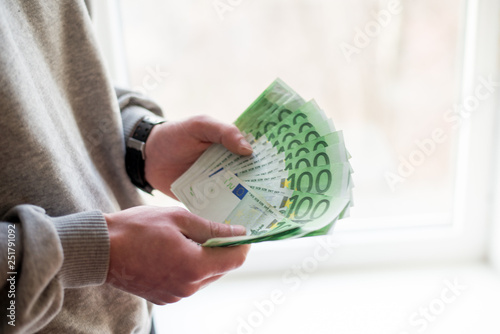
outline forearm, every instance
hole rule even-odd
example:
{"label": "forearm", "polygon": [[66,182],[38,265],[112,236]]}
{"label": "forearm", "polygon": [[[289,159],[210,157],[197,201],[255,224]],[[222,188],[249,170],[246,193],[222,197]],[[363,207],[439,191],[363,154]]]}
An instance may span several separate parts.
{"label": "forearm", "polygon": [[164,117],[161,108],[154,102],[146,97],[134,92],[118,88],[115,88],[119,106],[121,113],[124,132],[124,138],[128,138],[136,124],[143,118],[147,116]]}
{"label": "forearm", "polygon": [[[7,333],[37,331],[53,319],[61,310],[65,288],[104,284],[107,275],[109,256],[109,238],[105,220],[100,212],[88,212],[56,218],[48,217],[42,208],[30,205],[21,205],[13,208],[1,219],[0,226],[0,289],[1,293],[0,302],[3,309],[11,308],[12,317],[2,317],[2,332]],[[15,256],[7,258],[8,253]],[[9,283],[15,280],[15,285]]]}

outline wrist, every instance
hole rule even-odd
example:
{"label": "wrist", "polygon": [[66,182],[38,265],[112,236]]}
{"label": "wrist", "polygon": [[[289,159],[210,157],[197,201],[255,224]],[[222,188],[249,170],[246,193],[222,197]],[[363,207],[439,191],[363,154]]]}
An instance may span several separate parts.
{"label": "wrist", "polygon": [[146,144],[156,125],[166,122],[163,119],[155,117],[149,117],[149,116],[141,119],[133,130],[131,136],[127,139],[126,146],[126,155],[125,160],[127,173],[130,178],[132,183],[142,190],[149,193],[154,189],[147,181],[145,175]]}
{"label": "wrist", "polygon": [[147,166],[148,157],[150,157],[154,156],[156,138],[159,132],[160,132],[161,124],[158,124],[152,128],[150,132],[150,134],[146,143],[144,147],[144,157],[145,163]]}
{"label": "wrist", "polygon": [[105,220],[107,225],[109,238],[109,251],[108,270],[105,282],[109,284],[112,280],[112,274],[113,268],[115,264],[114,254],[115,254],[114,248],[116,247],[116,236],[118,233],[117,228],[116,230],[117,225],[114,218],[116,216],[113,214],[103,214]]}

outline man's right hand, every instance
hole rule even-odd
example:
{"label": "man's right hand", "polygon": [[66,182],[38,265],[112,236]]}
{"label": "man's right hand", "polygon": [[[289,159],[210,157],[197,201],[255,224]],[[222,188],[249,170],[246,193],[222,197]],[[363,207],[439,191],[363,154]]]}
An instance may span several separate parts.
{"label": "man's right hand", "polygon": [[209,248],[198,245],[211,238],[244,235],[245,231],[244,227],[227,225],[209,221],[180,208],[174,207],[165,208],[140,206],[115,213],[104,215],[107,222],[110,238],[110,258],[107,282],[117,288],[142,297],[156,304],[174,303],[183,298],[191,295],[207,284],[216,280],[229,271],[242,265],[250,248],[249,245],[224,248]]}

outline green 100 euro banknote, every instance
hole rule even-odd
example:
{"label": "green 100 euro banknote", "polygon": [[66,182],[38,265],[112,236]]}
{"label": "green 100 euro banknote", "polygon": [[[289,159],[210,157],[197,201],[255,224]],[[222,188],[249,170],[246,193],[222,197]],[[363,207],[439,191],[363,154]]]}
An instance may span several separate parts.
{"label": "green 100 euro banknote", "polygon": [[218,144],[211,145],[190,168],[172,184],[172,191],[186,206],[193,213],[220,223],[242,225],[246,227],[248,233],[244,236],[209,239],[203,246],[225,246],[327,234],[337,220],[348,216],[352,200],[352,169],[349,161],[350,155],[345,146],[342,132],[336,130],[333,123],[320,108],[314,100],[306,101],[280,79],[276,79],[235,121],[235,125],[242,131],[253,148],[251,156],[237,156]]}

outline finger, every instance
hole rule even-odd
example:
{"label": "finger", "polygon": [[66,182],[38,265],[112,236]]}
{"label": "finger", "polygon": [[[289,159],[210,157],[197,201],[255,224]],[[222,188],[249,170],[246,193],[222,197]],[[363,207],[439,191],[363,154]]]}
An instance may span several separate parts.
{"label": "finger", "polygon": [[250,245],[238,245],[240,246],[228,247],[216,247],[212,248],[208,247],[202,247],[201,257],[205,273],[205,280],[215,276],[224,274],[239,267],[243,264],[250,249]]}
{"label": "finger", "polygon": [[223,274],[217,274],[204,280],[200,283],[199,290],[206,288],[209,285],[215,281],[219,279],[225,275]]}
{"label": "finger", "polygon": [[[196,265],[199,270],[196,272],[200,275],[194,281],[199,281],[219,274],[223,274],[242,265],[245,260],[250,247],[249,245],[244,245],[232,247],[214,247],[216,248],[204,247],[193,243],[190,247],[190,253],[193,259],[196,259]],[[181,216],[176,219],[180,232],[190,239],[198,243],[203,243],[210,238],[221,237],[227,237],[241,235],[246,233],[244,226],[222,224],[210,221],[186,211],[177,211]]]}
{"label": "finger", "polygon": [[202,285],[210,283],[228,272],[241,266],[244,262],[250,249],[250,245],[242,245],[231,247],[204,247],[193,242],[186,241],[189,243],[184,250],[190,255],[185,258],[184,270],[182,274],[184,284],[191,282],[191,286],[185,286],[180,290],[171,289],[171,293],[175,296],[181,297],[185,297],[195,292]]}
{"label": "finger", "polygon": [[161,293],[161,294],[143,297],[146,299],[156,305],[163,305],[168,304],[175,303],[181,300],[182,298],[169,293]]}
{"label": "finger", "polygon": [[250,144],[245,139],[243,135],[235,125],[222,123],[208,116],[199,116],[189,120],[192,131],[190,131],[195,137],[204,142],[217,143],[221,144],[233,153],[241,155],[247,155],[251,154],[253,150]]}
{"label": "finger", "polygon": [[215,274],[215,275],[205,278],[200,281],[189,284],[187,283],[183,283],[183,287],[179,290],[177,292],[174,290],[168,293],[162,293],[161,297],[155,296],[156,300],[160,300],[166,303],[174,303],[184,298],[186,298],[194,294],[205,287],[224,276],[224,274]]}
{"label": "finger", "polygon": [[186,211],[179,212],[183,215],[182,219],[178,219],[177,221],[181,231],[185,236],[194,241],[199,243],[203,243],[209,239],[219,237],[228,237],[245,235],[246,231],[245,227],[238,225],[230,225],[214,222],[193,214]]}

